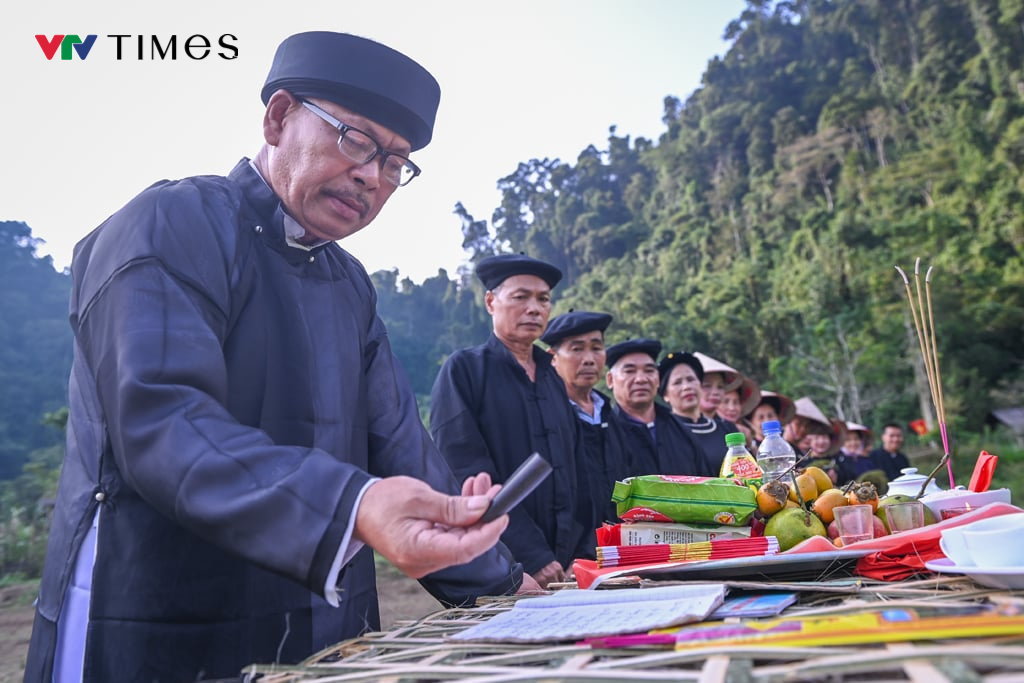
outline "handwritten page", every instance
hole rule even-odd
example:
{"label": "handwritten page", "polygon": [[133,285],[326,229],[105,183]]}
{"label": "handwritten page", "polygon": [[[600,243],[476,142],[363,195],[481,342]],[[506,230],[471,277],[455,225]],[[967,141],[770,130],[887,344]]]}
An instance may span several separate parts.
{"label": "handwritten page", "polygon": [[701,621],[722,604],[726,590],[724,584],[689,584],[685,585],[601,591],[569,590],[542,597],[519,599],[513,608],[451,637],[451,639],[499,642],[538,642],[568,640],[599,636],[634,633]]}

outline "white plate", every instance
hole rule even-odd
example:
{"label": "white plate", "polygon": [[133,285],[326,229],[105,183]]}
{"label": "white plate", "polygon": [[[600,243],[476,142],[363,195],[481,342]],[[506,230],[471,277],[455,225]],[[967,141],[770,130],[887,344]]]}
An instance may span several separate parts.
{"label": "white plate", "polygon": [[1024,590],[1024,566],[990,567],[966,566],[958,566],[951,559],[945,558],[924,563],[926,568],[936,572],[962,574],[966,575],[982,585],[997,588],[1015,590]]}

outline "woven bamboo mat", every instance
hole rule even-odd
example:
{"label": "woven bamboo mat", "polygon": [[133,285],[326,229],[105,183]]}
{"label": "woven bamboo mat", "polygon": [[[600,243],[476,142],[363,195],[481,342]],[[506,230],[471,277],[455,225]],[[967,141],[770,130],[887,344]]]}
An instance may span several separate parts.
{"label": "woven bamboo mat", "polygon": [[[397,683],[436,681],[491,683],[518,681],[577,682],[596,681],[694,681],[702,683],[767,683],[798,681],[817,683],[889,682],[938,683],[1024,683],[1024,634],[991,638],[973,638],[867,645],[800,647],[710,647],[680,651],[641,648],[621,649],[593,649],[568,643],[541,645],[474,643],[446,640],[452,635],[514,606],[515,598],[497,598],[471,609],[444,610],[385,632],[367,634],[323,650],[297,666],[253,665],[246,670],[246,680],[267,683],[386,681]],[[784,614],[820,615],[854,611],[883,603],[888,607],[914,607],[968,605],[984,601],[1008,603],[1024,612],[1024,591],[1007,592],[981,587],[965,577],[943,577],[891,583],[852,579],[820,582],[778,583],[725,582],[733,589],[799,590],[800,600]]]}

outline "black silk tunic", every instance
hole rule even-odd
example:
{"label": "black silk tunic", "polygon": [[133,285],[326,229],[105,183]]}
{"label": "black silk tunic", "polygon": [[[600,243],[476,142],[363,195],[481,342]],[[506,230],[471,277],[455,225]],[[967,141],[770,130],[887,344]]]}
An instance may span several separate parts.
{"label": "black silk tunic", "polygon": [[616,506],[611,499],[615,482],[642,473],[637,471],[635,465],[625,447],[623,430],[613,414],[613,405],[610,399],[602,394],[605,400],[602,406],[600,424],[592,424],[577,417],[582,440],[586,466],[582,468],[587,474],[592,521],[592,525],[596,528],[605,522],[615,522],[617,518]]}
{"label": "black silk tunic", "polygon": [[625,447],[634,463],[635,475],[661,474],[718,477],[718,471],[694,442],[682,422],[665,406],[655,402],[655,417],[653,434],[650,427],[626,416],[617,404],[614,409],[614,416],[623,430]]}
{"label": "black silk tunic", "polygon": [[688,432],[693,442],[701,452],[704,459],[715,472],[714,477],[719,475],[727,448],[725,441],[725,434],[738,431],[734,423],[717,416],[710,419],[702,415],[698,421],[694,421],[679,415],[674,415]]}
{"label": "black silk tunic", "polygon": [[501,539],[528,573],[535,573],[554,560],[566,568],[574,557],[594,555],[594,531],[585,527],[590,520],[586,476],[577,471],[577,421],[560,378],[550,364],[550,356],[537,346],[533,351],[537,371],[533,382],[506,346],[492,332],[486,344],[456,351],[446,360],[435,381],[431,397],[430,432],[459,481],[477,472],[488,471],[496,483],[503,483],[532,452],[538,452],[550,462],[554,470],[510,515],[510,525]]}
{"label": "black silk tunic", "polygon": [[[340,608],[332,608],[322,597],[327,577],[353,513],[356,497],[372,476],[411,475],[449,493],[460,489],[422,426],[410,385],[392,354],[368,275],[355,259],[333,242],[308,251],[286,245],[281,203],[245,159],[226,177],[197,177],[152,185],[79,243],[75,250],[70,318],[75,338],[67,442],[25,680],[50,681],[58,619],[82,540],[99,512],[84,677],[86,681],[182,681],[237,676],[244,665],[256,662],[295,662],[326,646],[378,627],[373,556],[366,547],[344,568],[339,582]],[[514,590],[520,574],[500,545],[472,563],[433,574],[422,582],[437,597],[452,605]]]}

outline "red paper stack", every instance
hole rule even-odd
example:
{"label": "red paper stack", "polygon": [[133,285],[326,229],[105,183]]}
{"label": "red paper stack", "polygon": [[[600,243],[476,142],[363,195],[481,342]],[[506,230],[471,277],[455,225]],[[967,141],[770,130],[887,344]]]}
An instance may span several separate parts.
{"label": "red paper stack", "polygon": [[776,537],[758,537],[738,539],[716,540],[683,544],[661,544],[597,546],[597,567],[610,567],[647,564],[663,562],[717,560],[740,557],[774,555],[780,551]]}

